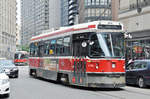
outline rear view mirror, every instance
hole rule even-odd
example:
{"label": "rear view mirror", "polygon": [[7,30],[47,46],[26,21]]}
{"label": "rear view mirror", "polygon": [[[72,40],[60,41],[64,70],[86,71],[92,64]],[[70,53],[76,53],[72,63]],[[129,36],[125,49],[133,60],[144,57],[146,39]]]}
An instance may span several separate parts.
{"label": "rear view mirror", "polygon": [[128,62],[128,64],[130,64],[134,62],[133,59],[130,59]]}
{"label": "rear view mirror", "polygon": [[92,41],[88,44],[91,45],[95,44],[94,43],[94,41]]}

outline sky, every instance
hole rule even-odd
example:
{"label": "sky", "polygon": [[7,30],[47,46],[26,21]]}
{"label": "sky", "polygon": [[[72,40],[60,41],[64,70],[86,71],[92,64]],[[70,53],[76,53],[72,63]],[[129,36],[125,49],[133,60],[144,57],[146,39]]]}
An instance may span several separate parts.
{"label": "sky", "polygon": [[22,0],[16,0],[17,2],[17,22],[20,26],[21,24],[21,10],[20,1]]}

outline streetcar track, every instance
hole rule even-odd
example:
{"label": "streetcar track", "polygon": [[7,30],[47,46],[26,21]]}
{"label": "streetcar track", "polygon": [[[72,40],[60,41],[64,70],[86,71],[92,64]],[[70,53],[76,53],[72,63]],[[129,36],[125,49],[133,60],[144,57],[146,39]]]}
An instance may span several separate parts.
{"label": "streetcar track", "polygon": [[101,93],[97,92],[89,91],[89,93],[93,95],[102,96],[103,95],[104,96],[108,96],[106,97],[110,96],[116,99],[116,98],[119,99],[125,99],[125,97],[121,97],[114,95],[109,94],[102,92]]}
{"label": "streetcar track", "polygon": [[[114,89],[101,89],[97,88],[99,89],[95,89],[91,88],[93,89],[87,88],[89,89],[85,88],[82,87],[83,88],[79,87],[71,87],[74,88],[85,90],[88,90],[86,91],[90,92],[90,94],[101,96],[104,95],[102,96],[107,96],[117,99],[128,99],[124,96],[120,96],[119,97],[117,93],[117,95],[113,95],[108,93],[108,92],[112,93],[110,92],[123,92],[124,95],[126,94],[124,93],[133,94],[139,94],[137,95],[141,94],[140,95],[150,96],[150,94],[147,94],[143,92],[144,93],[136,91],[135,91],[128,89],[124,88]],[[136,90],[135,88],[134,90]]]}
{"label": "streetcar track", "polygon": [[[111,99],[113,98],[118,99],[127,99],[124,97],[113,95],[103,92],[104,91],[108,90],[111,92],[113,90],[110,91],[111,90],[109,89],[96,89],[98,88],[94,89],[92,87],[92,89],[84,87],[74,86],[67,86],[73,88],[87,91],[89,94],[100,96],[105,96],[109,97],[107,96],[111,97]],[[116,91],[115,89],[114,91]],[[121,88],[121,90],[122,90],[122,89]],[[97,93],[97,91],[98,91],[98,92]]]}
{"label": "streetcar track", "polygon": [[[99,92],[95,92],[100,95],[100,94],[113,97],[119,99],[126,99],[126,97],[122,96],[113,95],[108,93],[108,91],[102,92],[104,91],[97,91]],[[120,92],[123,92],[131,94],[139,94],[137,95],[141,94],[140,95],[150,96],[150,94],[147,94],[136,91],[131,91],[128,89],[122,89],[124,90],[120,90]],[[116,92],[112,90],[112,91],[109,92]]]}
{"label": "streetcar track", "polygon": [[[89,92],[89,94],[100,96],[107,96],[108,98],[111,97],[117,99],[128,99],[124,96],[118,96],[118,93],[117,95],[113,95],[108,93],[108,92],[112,93],[110,92],[123,92],[123,94],[127,93],[132,94],[139,94],[137,95],[141,94],[140,95],[150,96],[150,94],[147,94],[143,92],[144,93],[140,92],[131,90],[130,89],[122,88],[115,90],[117,89],[101,89],[97,88],[99,89],[95,89],[91,88],[93,89],[88,88],[84,87],[86,88],[82,87],[74,86],[68,85],[70,86],[66,85],[64,86],[68,86],[68,87],[77,89],[84,90]],[[134,90],[136,90],[135,88]]]}
{"label": "streetcar track", "polygon": [[[120,99],[127,99],[124,97],[122,97],[110,94],[102,92],[100,92],[104,95],[109,96]],[[98,93],[98,92],[97,91],[97,93]]]}
{"label": "streetcar track", "polygon": [[124,90],[127,92],[131,92],[132,93],[139,94],[143,95],[150,96],[150,94],[147,94],[136,91],[132,91],[127,89]]}
{"label": "streetcar track", "polygon": [[[107,93],[103,92],[104,91],[108,89],[101,90],[101,88],[99,92],[99,90],[94,91],[94,90],[89,91],[91,94],[100,96],[104,95],[102,96],[107,96],[108,98],[108,96],[112,98],[113,98],[117,99],[115,98],[120,99],[127,99],[124,97],[118,96]],[[109,92],[113,91],[112,90],[110,91],[109,89]],[[115,89],[113,92],[116,91]],[[97,93],[97,91],[98,91],[98,92]],[[108,92],[108,91],[107,91],[107,92]]]}

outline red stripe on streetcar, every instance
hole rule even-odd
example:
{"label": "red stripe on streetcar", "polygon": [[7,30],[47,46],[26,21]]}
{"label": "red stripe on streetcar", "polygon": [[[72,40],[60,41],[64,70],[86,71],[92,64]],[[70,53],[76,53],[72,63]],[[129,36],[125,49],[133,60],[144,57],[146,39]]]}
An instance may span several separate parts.
{"label": "red stripe on streetcar", "polygon": [[96,28],[96,25],[89,25],[88,28]]}
{"label": "red stripe on streetcar", "polygon": [[42,39],[43,38],[52,36],[61,34],[66,32],[70,32],[74,30],[73,29],[74,28],[69,29],[58,32],[51,34],[50,34],[43,36],[31,39],[33,40]]}
{"label": "red stripe on streetcar", "polygon": [[88,25],[88,27],[86,28],[82,28],[76,29],[72,28],[58,32],[51,34],[50,34],[43,36],[31,39],[32,40],[36,40],[48,37],[57,35],[62,34],[67,32],[76,31],[83,30],[91,28],[96,28],[96,25]]}

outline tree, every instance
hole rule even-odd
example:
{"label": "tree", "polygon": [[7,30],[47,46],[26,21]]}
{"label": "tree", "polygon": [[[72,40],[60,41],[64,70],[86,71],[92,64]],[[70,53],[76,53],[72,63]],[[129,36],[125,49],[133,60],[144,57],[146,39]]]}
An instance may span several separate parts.
{"label": "tree", "polygon": [[21,47],[22,51],[26,51],[29,52],[29,45],[25,45]]}

